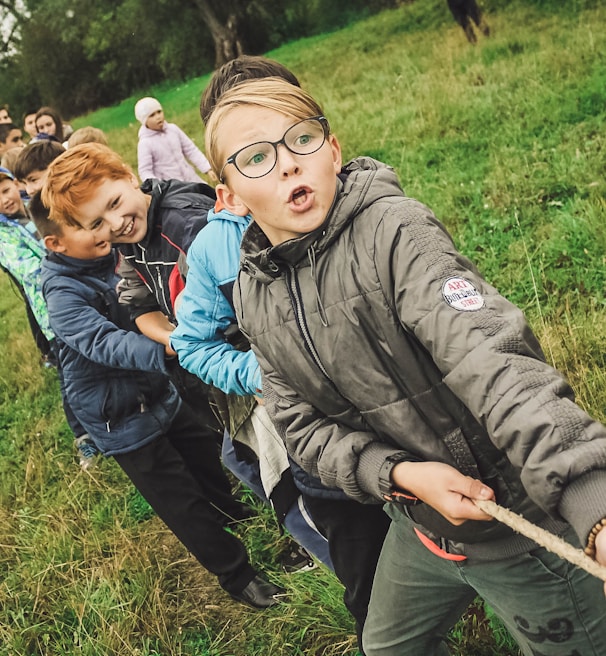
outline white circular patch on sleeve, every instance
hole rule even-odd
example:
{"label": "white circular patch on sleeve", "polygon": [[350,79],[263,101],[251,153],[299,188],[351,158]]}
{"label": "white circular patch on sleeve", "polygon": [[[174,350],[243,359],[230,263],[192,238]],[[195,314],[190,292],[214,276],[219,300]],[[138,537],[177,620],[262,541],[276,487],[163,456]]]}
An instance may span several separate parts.
{"label": "white circular patch on sleeve", "polygon": [[484,306],[484,298],[469,281],[463,278],[453,277],[448,279],[443,283],[442,292],[443,297],[447,304],[458,310],[465,311],[473,311],[478,310]]}

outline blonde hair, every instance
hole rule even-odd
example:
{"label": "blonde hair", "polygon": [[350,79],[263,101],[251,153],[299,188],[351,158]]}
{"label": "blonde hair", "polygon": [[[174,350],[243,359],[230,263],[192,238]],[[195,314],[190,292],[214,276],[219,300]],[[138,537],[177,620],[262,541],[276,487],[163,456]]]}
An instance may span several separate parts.
{"label": "blonde hair", "polygon": [[9,149],[4,152],[0,161],[0,166],[9,170],[14,174],[15,172],[15,165],[18,158],[21,153],[24,149],[20,145]]}
{"label": "blonde hair", "polygon": [[75,218],[79,205],[88,201],[93,197],[98,186],[106,180],[121,180],[134,176],[133,171],[119,155],[103,144],[97,143],[85,143],[69,149],[53,161],[49,166],[46,180],[41,195],[42,203],[49,208],[50,218],[60,224],[75,226],[79,225]]}
{"label": "blonde hair", "polygon": [[69,138],[67,142],[67,147],[71,148],[84,143],[100,143],[107,146],[108,142],[106,135],[101,129],[91,126],[85,126],[74,131]]}
{"label": "blonde hair", "polygon": [[205,151],[214,172],[218,177],[223,166],[224,160],[229,154],[222,153],[219,131],[222,119],[234,108],[244,106],[259,107],[275,111],[294,118],[300,120],[323,114],[322,108],[312,96],[302,89],[282,79],[271,77],[243,82],[225,93],[218,101],[208,120],[205,138]]}

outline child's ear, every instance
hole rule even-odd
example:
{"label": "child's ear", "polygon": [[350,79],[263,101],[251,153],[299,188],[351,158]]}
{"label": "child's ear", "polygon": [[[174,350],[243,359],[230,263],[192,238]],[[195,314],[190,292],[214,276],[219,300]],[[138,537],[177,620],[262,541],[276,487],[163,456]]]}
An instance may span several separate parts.
{"label": "child's ear", "polygon": [[56,235],[50,235],[45,236],[43,240],[45,246],[47,250],[56,252],[61,253],[65,251],[65,248],[60,237]]}
{"label": "child's ear", "polygon": [[333,161],[334,167],[337,174],[341,171],[342,165],[342,154],[340,145],[335,135],[329,134],[328,141],[332,151]]}
{"label": "child's ear", "polygon": [[218,202],[234,215],[241,216],[247,216],[250,212],[248,206],[242,201],[238,195],[232,192],[225,184],[221,183],[215,187]]}

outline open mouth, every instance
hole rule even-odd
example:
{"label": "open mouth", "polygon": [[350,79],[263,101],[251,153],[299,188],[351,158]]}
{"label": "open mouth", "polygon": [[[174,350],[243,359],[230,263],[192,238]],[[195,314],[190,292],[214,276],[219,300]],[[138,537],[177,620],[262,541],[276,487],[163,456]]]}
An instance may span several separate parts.
{"label": "open mouth", "polygon": [[291,195],[289,201],[292,204],[297,207],[299,207],[305,204],[309,197],[311,190],[305,187],[301,187],[294,190]]}

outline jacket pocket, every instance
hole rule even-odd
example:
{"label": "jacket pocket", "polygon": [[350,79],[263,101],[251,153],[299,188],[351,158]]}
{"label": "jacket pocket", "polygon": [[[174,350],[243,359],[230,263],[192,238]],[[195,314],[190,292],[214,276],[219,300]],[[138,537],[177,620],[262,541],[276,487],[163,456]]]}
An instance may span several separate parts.
{"label": "jacket pocket", "polygon": [[128,417],[138,413],[143,413],[147,409],[148,403],[145,395],[138,382],[135,378],[121,378],[114,378],[106,387],[104,394],[101,410],[101,414],[106,424],[106,428],[108,432],[116,425]]}

